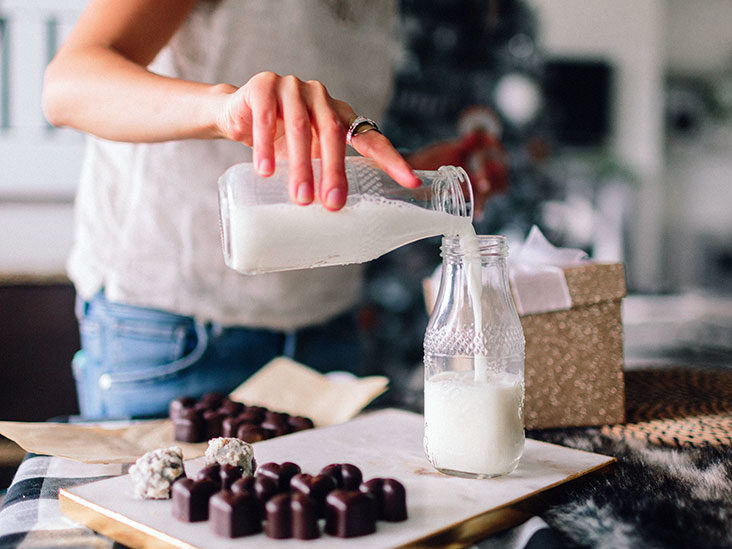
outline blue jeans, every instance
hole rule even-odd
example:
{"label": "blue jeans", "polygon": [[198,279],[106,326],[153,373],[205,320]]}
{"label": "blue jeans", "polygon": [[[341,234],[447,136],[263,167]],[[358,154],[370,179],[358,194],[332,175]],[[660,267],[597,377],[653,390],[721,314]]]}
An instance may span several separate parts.
{"label": "blue jeans", "polygon": [[197,397],[209,391],[228,393],[273,358],[281,355],[288,356],[319,371],[346,370],[362,376],[363,355],[355,315],[349,312],[321,325],[290,332],[204,324],[192,318],[163,311],[109,302],[101,292],[89,301],[76,300],[82,348],[73,358],[73,368],[82,418],[162,417],[166,415],[168,403],[174,398],[185,395]]}

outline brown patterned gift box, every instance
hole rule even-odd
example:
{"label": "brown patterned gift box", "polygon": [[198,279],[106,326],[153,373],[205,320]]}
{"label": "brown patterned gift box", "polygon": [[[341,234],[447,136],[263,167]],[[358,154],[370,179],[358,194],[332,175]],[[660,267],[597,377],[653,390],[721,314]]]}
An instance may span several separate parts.
{"label": "brown patterned gift box", "polygon": [[526,379],[525,421],[526,428],[542,428],[607,424],[623,422],[625,418],[623,362],[623,338],[621,318],[621,300],[626,292],[623,264],[584,263],[563,268],[572,305],[569,309],[522,315],[521,320],[526,341],[525,375]]}

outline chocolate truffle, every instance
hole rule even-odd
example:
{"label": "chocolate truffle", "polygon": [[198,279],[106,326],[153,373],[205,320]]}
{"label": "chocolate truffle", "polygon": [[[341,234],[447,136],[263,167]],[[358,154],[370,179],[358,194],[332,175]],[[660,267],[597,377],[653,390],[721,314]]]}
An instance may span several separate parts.
{"label": "chocolate truffle", "polygon": [[222,402],[219,408],[219,411],[226,416],[236,416],[240,414],[244,409],[244,405],[240,402],[235,401],[225,398]]}
{"label": "chocolate truffle", "polygon": [[261,423],[264,419],[268,410],[267,408],[259,406],[246,406],[244,411],[239,416],[248,422],[255,423]]}
{"label": "chocolate truffle", "polygon": [[313,421],[309,418],[301,416],[292,416],[287,420],[293,432],[310,429],[314,427]]}
{"label": "chocolate truffle", "polygon": [[244,422],[237,417],[227,416],[222,419],[222,425],[221,436],[228,438],[233,437],[237,437],[237,431],[239,426]]}
{"label": "chocolate truffle", "polygon": [[218,535],[231,538],[250,535],[261,532],[262,528],[258,503],[254,495],[249,492],[233,493],[229,491],[220,491],[212,496],[209,501],[209,513],[211,530]]}
{"label": "chocolate truffle", "polygon": [[226,437],[219,437],[210,440],[205,455],[205,461],[207,464],[218,463],[222,465],[227,464],[243,468],[243,474],[248,475],[253,473],[253,450],[251,445],[239,439]]}
{"label": "chocolate truffle", "polygon": [[187,522],[191,522],[204,521],[208,519],[208,503],[211,496],[218,491],[217,485],[212,481],[208,479],[196,481],[189,479],[183,479],[173,484],[172,493],[173,515],[176,519]]}
{"label": "chocolate truffle", "polygon": [[220,406],[226,397],[222,394],[217,392],[208,392],[203,395],[199,400],[199,404],[207,408],[214,409],[220,407]]}
{"label": "chocolate truffle", "polygon": [[228,464],[225,464],[220,467],[220,481],[222,490],[229,490],[232,484],[236,481],[242,478],[243,474],[243,469],[239,467]]}
{"label": "chocolate truffle", "polygon": [[315,505],[316,510],[319,516],[324,516],[326,495],[337,488],[336,483],[332,476],[326,475],[318,475],[314,476],[306,473],[301,473],[292,477],[290,484],[291,490],[295,493],[301,493],[309,497]]}
{"label": "chocolate truffle", "polygon": [[244,410],[235,416],[238,425],[244,424],[259,425],[264,417],[260,414],[249,410],[245,408]]}
{"label": "chocolate truffle", "polygon": [[376,531],[375,508],[375,502],[369,494],[354,490],[334,490],[326,497],[326,518],[325,531],[331,535],[344,538],[360,536],[372,533]]}
{"label": "chocolate truffle", "polygon": [[274,496],[266,504],[265,532],[268,537],[279,539],[294,538],[304,540],[314,539],[320,536],[317,512],[313,501],[306,495],[300,493],[290,494],[282,493]]}
{"label": "chocolate truffle", "polygon": [[358,490],[363,478],[361,470],[354,465],[347,463],[329,464],[320,471],[320,475],[327,475],[332,476],[340,490]]}
{"label": "chocolate truffle", "polygon": [[376,519],[392,522],[407,520],[406,491],[403,485],[395,479],[389,478],[374,478],[363,483],[360,487],[360,491],[369,494],[373,497],[376,504]]}
{"label": "chocolate truffle", "polygon": [[202,415],[203,423],[203,429],[204,439],[208,440],[212,438],[216,438],[221,436],[222,427],[222,423],[224,416],[219,410],[210,409],[204,411]]}
{"label": "chocolate truffle", "polygon": [[[261,406],[247,406],[240,402],[234,401],[219,393],[211,392],[205,394],[198,400],[189,396],[182,396],[171,401],[169,405],[169,416],[174,425],[174,439],[187,442],[200,442],[218,437],[230,438],[237,437],[250,443],[314,427],[311,419],[300,416],[291,416],[286,412],[273,411]],[[245,429],[240,436],[239,431],[243,425],[264,427],[261,429]]]}
{"label": "chocolate truffle", "polygon": [[266,432],[272,433],[268,438],[272,438],[284,435],[290,433],[292,430],[290,426],[287,422],[283,422],[279,420],[275,420],[265,419],[259,426]]}
{"label": "chocolate truffle", "polygon": [[289,494],[281,493],[270,498],[265,505],[265,533],[268,537],[278,539],[285,539],[292,537],[292,522],[290,500]]}
{"label": "chocolate truffle", "polygon": [[265,419],[277,423],[287,423],[291,414],[284,412],[280,412],[269,410],[265,410]]}
{"label": "chocolate truffle", "polygon": [[176,419],[179,415],[182,409],[187,408],[192,408],[196,403],[196,399],[190,396],[183,396],[173,400],[169,404],[169,417],[172,419]]}
{"label": "chocolate truffle", "polygon": [[211,480],[217,486],[217,490],[219,490],[221,486],[221,467],[218,463],[214,463],[206,466],[199,470],[194,479],[197,481],[202,480]]}
{"label": "chocolate truffle", "polygon": [[175,480],[184,474],[184,469],[182,457],[182,450],[178,447],[171,447],[151,451],[138,458],[128,471],[133,483],[133,490],[136,497],[143,499],[166,499],[170,497],[170,487]]}
{"label": "chocolate truffle", "polygon": [[290,495],[291,521],[291,529],[292,537],[302,540],[314,539],[320,537],[320,530],[318,522],[319,515],[316,503],[309,497],[301,493],[294,493]]}
{"label": "chocolate truffle", "polygon": [[270,477],[259,475],[255,477],[253,485],[254,492],[260,503],[262,514],[264,514],[265,506],[268,500],[279,492],[278,481]]}
{"label": "chocolate truffle", "polygon": [[236,437],[248,443],[254,443],[271,438],[271,433],[256,424],[251,424],[243,423],[238,426],[236,433]]}
{"label": "chocolate truffle", "polygon": [[233,493],[250,492],[256,496],[254,485],[255,481],[255,477],[251,476],[246,476],[237,480],[232,484],[230,489]]}
{"label": "chocolate truffle", "polygon": [[257,470],[257,476],[265,476],[274,480],[277,484],[278,488],[278,492],[285,492],[289,491],[290,485],[290,480],[296,475],[302,472],[297,464],[290,462],[284,462],[280,464],[273,462],[262,464]]}
{"label": "chocolate truffle", "polygon": [[194,408],[182,408],[173,420],[174,430],[174,439],[178,441],[189,442],[199,442],[203,440],[204,432],[204,424],[202,411]]}

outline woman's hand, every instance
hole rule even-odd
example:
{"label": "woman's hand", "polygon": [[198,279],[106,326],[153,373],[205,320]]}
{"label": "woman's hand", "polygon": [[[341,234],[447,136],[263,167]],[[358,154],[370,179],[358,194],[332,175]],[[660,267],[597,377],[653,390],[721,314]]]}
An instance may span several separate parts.
{"label": "woman's hand", "polygon": [[[287,159],[289,167],[289,190],[291,198],[299,204],[310,204],[314,199],[314,185],[311,161],[314,157],[322,160],[322,179],[320,187],[320,200],[328,209],[337,210],[345,204],[347,192],[345,169],[346,135],[349,121],[355,114],[352,108],[345,102],[332,98],[323,84],[317,81],[303,81],[293,75],[281,76],[271,72],[262,72],[253,77],[239,89],[234,89],[227,98],[217,118],[217,125],[223,137],[244,143],[253,148],[253,161],[258,174],[267,177],[275,171],[275,160]],[[360,153],[371,158],[395,180],[406,187],[417,187],[420,183],[403,157],[399,154],[386,137],[375,131],[368,131],[353,137],[352,146]]]}
{"label": "woman's hand", "polygon": [[[290,165],[289,189],[293,200],[306,205],[314,200],[314,190],[311,158],[322,158],[321,201],[330,209],[339,209],[346,201],[345,153],[347,124],[354,111],[348,104],[331,97],[322,83],[268,72],[258,73],[239,89],[229,84],[196,82],[157,75],[146,68],[185,21],[197,0],[91,0],[78,22],[45,73],[44,110],[49,121],[56,126],[69,126],[106,139],[129,142],[156,142],[179,139],[209,139],[225,137],[253,146],[255,164],[262,175],[272,175],[275,159],[288,160]],[[419,181],[406,162],[383,135],[371,130],[354,137],[353,146],[360,153],[371,158],[395,180],[408,187],[419,186]]]}

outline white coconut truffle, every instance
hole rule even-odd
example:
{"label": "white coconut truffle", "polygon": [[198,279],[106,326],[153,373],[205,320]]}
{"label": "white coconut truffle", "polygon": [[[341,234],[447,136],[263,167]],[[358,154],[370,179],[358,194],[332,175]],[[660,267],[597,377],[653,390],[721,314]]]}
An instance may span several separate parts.
{"label": "white coconut truffle", "polygon": [[182,449],[175,446],[155,450],[148,452],[136,460],[135,464],[130,467],[129,473],[134,485],[134,493],[136,497],[143,499],[165,499],[170,498],[170,488],[172,483],[184,473]]}
{"label": "white coconut truffle", "polygon": [[253,447],[248,443],[236,438],[217,437],[209,440],[208,447],[205,453],[205,461],[207,465],[217,463],[221,465],[230,465],[243,468],[243,476],[252,475]]}

